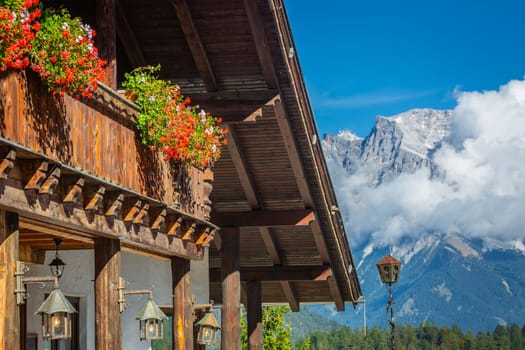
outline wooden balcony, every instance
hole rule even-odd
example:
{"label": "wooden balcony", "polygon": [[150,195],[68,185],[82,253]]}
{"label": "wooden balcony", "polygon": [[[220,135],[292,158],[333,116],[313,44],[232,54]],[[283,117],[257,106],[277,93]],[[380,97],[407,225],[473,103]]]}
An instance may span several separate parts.
{"label": "wooden balcony", "polygon": [[[0,78],[0,155],[3,159],[0,166],[3,192],[0,199],[1,206],[18,211],[29,220],[42,220],[92,233],[125,238],[145,249],[164,254],[202,258],[202,243],[209,244],[214,226],[207,222],[210,214],[211,171],[200,171],[194,167],[173,166],[164,160],[161,153],[141,144],[135,126],[139,108],[106,86],[100,86],[93,100],[77,100],[67,96],[60,98],[52,96],[37,76],[29,71],[3,73]],[[130,225],[140,234],[136,237],[130,236]],[[167,239],[170,234],[180,240]],[[72,214],[73,209],[79,210],[81,214]],[[22,234],[21,246],[25,240]]]}

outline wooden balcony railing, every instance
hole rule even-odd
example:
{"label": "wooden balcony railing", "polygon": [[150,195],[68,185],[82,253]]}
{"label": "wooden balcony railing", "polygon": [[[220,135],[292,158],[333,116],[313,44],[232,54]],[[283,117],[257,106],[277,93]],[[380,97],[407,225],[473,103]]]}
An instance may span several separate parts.
{"label": "wooden balcony railing", "polygon": [[77,100],[67,96],[61,98],[52,96],[37,76],[29,71],[0,73],[0,135],[3,139],[43,155],[55,162],[76,168],[88,174],[132,191],[154,199],[201,219],[208,220],[210,212],[209,195],[212,189],[212,174],[209,170],[204,172],[192,167],[173,167],[164,160],[161,153],[141,144],[135,126],[138,107],[107,87],[100,85],[93,100]]}

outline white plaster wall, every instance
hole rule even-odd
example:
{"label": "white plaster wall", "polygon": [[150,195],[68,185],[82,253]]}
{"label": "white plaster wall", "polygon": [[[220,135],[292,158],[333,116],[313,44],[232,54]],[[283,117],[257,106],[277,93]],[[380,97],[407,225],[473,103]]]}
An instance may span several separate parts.
{"label": "white plaster wall", "polygon": [[[91,350],[95,348],[94,282],[94,255],[92,250],[76,250],[74,251],[60,251],[60,257],[67,264],[63,275],[60,280],[61,290],[67,296],[80,297],[80,334],[81,350]],[[127,289],[153,289],[153,296],[156,303],[162,307],[172,307],[172,292],[171,265],[169,260],[134,254],[127,252],[122,252],[121,269],[121,275],[128,283]],[[147,295],[127,295],[127,307],[122,316],[122,349],[129,350],[150,350],[150,342],[139,341],[138,322],[135,317],[147,301]],[[27,331],[39,334],[39,349],[47,350],[41,338],[41,317],[33,314],[44,300],[45,293],[49,293],[51,289],[51,283],[41,290],[38,285],[30,284],[28,288],[29,298],[27,302],[28,327]],[[209,302],[208,258],[206,254],[204,261],[191,261],[191,268],[192,292],[196,296],[198,304]],[[47,265],[54,257],[54,252],[49,251],[46,255],[45,265],[31,264],[26,276],[38,276],[49,275],[50,271]]]}

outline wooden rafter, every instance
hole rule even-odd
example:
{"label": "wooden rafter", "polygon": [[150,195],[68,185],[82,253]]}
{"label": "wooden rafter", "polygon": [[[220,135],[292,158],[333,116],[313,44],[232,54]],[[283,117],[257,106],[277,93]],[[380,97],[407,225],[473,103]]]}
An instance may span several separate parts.
{"label": "wooden rafter", "polygon": [[292,311],[294,312],[298,312],[299,310],[299,303],[292,285],[292,282],[288,281],[281,281],[280,283],[283,293],[285,296],[289,304]]}
{"label": "wooden rafter", "polygon": [[116,24],[117,34],[125,50],[131,64],[135,68],[145,66],[146,62],[142,47],[139,43],[135,35],[132,27],[129,23],[126,16],[124,7],[121,5],[120,1],[116,0]]}
{"label": "wooden rafter", "polygon": [[310,192],[308,184],[306,180],[307,177],[299,155],[299,147],[295,138],[295,136],[286,111],[280,99],[274,99],[274,111],[279,125],[279,129],[283,138],[291,164],[293,172],[295,176],[299,191],[306,207],[314,208],[314,202]]}
{"label": "wooden rafter", "polygon": [[[317,265],[313,266],[267,266],[263,267],[259,266],[249,267],[240,266],[241,280],[246,281],[315,281],[330,268],[328,265]],[[220,282],[219,276],[221,271],[217,268],[210,268],[210,282]]]}
{"label": "wooden rafter", "polygon": [[257,7],[257,2],[250,0],[244,0],[244,5],[248,18],[258,57],[260,62],[264,77],[269,88],[275,88],[278,86],[277,77],[275,70],[274,65],[265,32],[265,29]]}
{"label": "wooden rafter", "polygon": [[329,276],[327,280],[332,297],[334,300],[336,307],[337,311],[344,311],[345,307],[343,298],[339,287],[336,278],[333,276]]}
{"label": "wooden rafter", "polygon": [[219,101],[236,102],[256,101],[258,102],[262,101],[266,101],[279,94],[277,89],[258,89],[256,90],[226,90],[213,92],[197,93],[190,93],[189,95],[193,102],[215,102]]}
{"label": "wooden rafter", "polygon": [[217,91],[217,84],[215,76],[207,55],[192,17],[188,4],[186,0],[175,0],[171,1],[176,13],[180,24],[198,71],[203,81],[205,86],[208,91]]}
{"label": "wooden rafter", "polygon": [[314,218],[313,211],[308,209],[303,209],[299,210],[258,210],[246,212],[213,212],[212,215],[211,221],[218,226],[224,227],[233,226],[243,227],[254,226],[262,227],[281,226],[302,226],[309,225]]}
{"label": "wooden rafter", "polygon": [[261,237],[262,238],[267,251],[271,258],[274,265],[280,265],[282,261],[278,250],[278,246],[274,236],[268,227],[260,227],[259,229]]}
{"label": "wooden rafter", "polygon": [[228,128],[229,132],[226,137],[227,141],[227,146],[231,156],[233,164],[239,177],[240,182],[249,204],[253,208],[260,208],[260,201],[257,194],[257,190],[247,163],[242,149],[238,143],[236,135],[235,129],[231,124]]}

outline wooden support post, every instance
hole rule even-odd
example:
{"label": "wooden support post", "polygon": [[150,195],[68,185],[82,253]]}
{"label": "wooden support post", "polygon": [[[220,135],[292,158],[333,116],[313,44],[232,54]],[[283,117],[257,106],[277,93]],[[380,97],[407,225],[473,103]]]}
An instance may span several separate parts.
{"label": "wooden support post", "polygon": [[248,345],[249,350],[263,350],[263,335],[262,312],[261,281],[249,281],[247,284],[247,300],[248,304],[247,308],[248,328]]}
{"label": "wooden support post", "polygon": [[18,215],[16,214],[0,210],[0,349],[20,350],[20,343],[25,334],[22,334],[20,327],[20,310],[16,303],[15,290],[15,278],[16,262],[18,259],[18,241],[19,237],[18,224]]}
{"label": "wooden support post", "polygon": [[173,293],[173,349],[178,350],[193,349],[193,332],[192,299],[190,272],[190,260],[172,256],[171,260]]}
{"label": "wooden support post", "polygon": [[117,86],[116,48],[116,0],[96,0],[96,32],[97,30],[96,42],[99,52],[101,58],[107,60],[106,72],[103,78],[103,82],[109,87],[116,90]]}
{"label": "wooden support post", "polygon": [[240,268],[240,236],[239,227],[235,228],[227,228],[221,230],[222,246],[221,254],[222,289],[223,300],[222,305],[221,334],[221,349],[240,350],[240,305],[241,291]]}
{"label": "wooden support post", "polygon": [[117,288],[120,275],[121,260],[120,249],[120,240],[105,238],[98,238],[94,240],[95,246],[95,342],[95,348],[99,350],[110,350],[122,348],[122,324],[118,300],[118,292]]}

